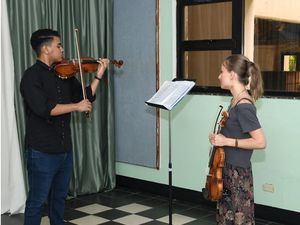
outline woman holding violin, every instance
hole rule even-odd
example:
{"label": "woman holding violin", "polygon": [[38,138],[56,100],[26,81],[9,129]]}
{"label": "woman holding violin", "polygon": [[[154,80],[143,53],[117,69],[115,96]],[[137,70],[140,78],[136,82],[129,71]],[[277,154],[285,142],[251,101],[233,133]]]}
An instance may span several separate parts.
{"label": "woman holding violin", "polygon": [[[223,194],[217,203],[217,225],[251,225],[255,224],[254,211],[253,179],[250,159],[254,149],[262,149],[266,147],[266,140],[262,129],[256,114],[256,109],[253,103],[263,94],[262,80],[260,70],[257,65],[242,55],[231,55],[222,63],[219,77],[221,88],[229,90],[233,96],[228,111],[229,116],[224,126],[221,130],[219,134],[209,134],[209,140],[212,145],[216,146],[223,147],[225,152],[225,164],[223,170]],[[246,88],[249,86],[250,88],[249,93]]]}
{"label": "woman holding violin", "polygon": [[41,220],[41,213],[44,203],[48,201],[48,215],[50,219],[50,223],[60,225],[64,224],[63,220],[65,201],[68,191],[70,178],[73,166],[70,121],[72,112],[91,112],[92,108],[92,103],[95,99],[95,94],[101,79],[109,63],[109,59],[101,59],[97,60],[96,73],[95,79],[86,87],[82,91],[82,86],[75,76],[71,76],[67,79],[61,79],[52,65],[62,62],[63,56],[63,49],[58,32],[50,29],[41,29],[34,32],[31,37],[31,46],[37,55],[37,59],[36,63],[25,71],[21,81],[20,88],[24,101],[26,116],[26,132],[25,141],[27,157],[27,164],[29,187],[29,192],[26,203],[24,225],[39,225]]}

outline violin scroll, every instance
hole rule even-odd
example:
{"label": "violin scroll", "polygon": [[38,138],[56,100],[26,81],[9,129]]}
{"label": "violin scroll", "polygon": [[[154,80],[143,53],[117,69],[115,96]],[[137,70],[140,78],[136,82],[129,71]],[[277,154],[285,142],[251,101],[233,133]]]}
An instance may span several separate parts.
{"label": "violin scroll", "polygon": [[219,124],[221,128],[225,126],[225,124],[229,117],[229,113],[227,111],[223,111],[221,114],[222,117],[219,123]]}
{"label": "violin scroll", "polygon": [[119,68],[121,68],[122,67],[124,62],[122,61],[124,60],[110,60],[110,63],[114,65]]}

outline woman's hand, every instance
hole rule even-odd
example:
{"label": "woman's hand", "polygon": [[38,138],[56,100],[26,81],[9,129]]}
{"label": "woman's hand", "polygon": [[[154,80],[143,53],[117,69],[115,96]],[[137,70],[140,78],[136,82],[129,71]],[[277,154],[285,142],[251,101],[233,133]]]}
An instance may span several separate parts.
{"label": "woman's hand", "polygon": [[224,135],[220,134],[216,134],[210,133],[209,136],[209,140],[212,145],[217,146],[226,146],[227,144],[228,137],[227,139]]}

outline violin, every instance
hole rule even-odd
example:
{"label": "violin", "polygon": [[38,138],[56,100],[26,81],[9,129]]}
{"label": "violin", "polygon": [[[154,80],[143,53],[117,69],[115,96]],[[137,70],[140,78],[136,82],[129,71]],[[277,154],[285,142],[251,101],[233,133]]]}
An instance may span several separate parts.
{"label": "violin", "polygon": [[[202,191],[204,198],[211,201],[215,201],[219,200],[222,196],[223,192],[223,187],[222,170],[224,166],[225,159],[225,155],[224,148],[219,146],[214,146],[211,152],[209,163],[209,173],[206,178],[206,181],[205,188],[202,189]],[[225,124],[229,116],[228,112],[224,111],[222,113],[221,112],[223,108],[223,106],[219,106],[221,107],[217,117],[215,125],[214,132],[218,134],[220,132],[221,128],[225,126]],[[219,123],[218,129],[217,133],[216,130],[216,125],[217,125],[220,114],[223,115]]]}
{"label": "violin", "polygon": [[[78,60],[68,60],[64,59],[64,60],[54,66],[54,71],[55,69],[56,73],[60,78],[65,79],[69,78],[73,76],[78,72],[80,72],[80,69]],[[80,61],[82,70],[82,72],[87,73],[92,73],[97,71],[99,63],[98,64],[97,59],[90,57],[82,57]],[[110,60],[110,63],[119,68],[123,66],[123,60]]]}

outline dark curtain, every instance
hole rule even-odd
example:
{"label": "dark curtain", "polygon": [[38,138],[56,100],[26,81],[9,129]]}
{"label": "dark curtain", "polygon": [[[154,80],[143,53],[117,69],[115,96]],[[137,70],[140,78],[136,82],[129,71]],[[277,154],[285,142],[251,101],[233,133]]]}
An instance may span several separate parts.
{"label": "dark curtain", "polygon": [[[103,57],[113,58],[112,45],[113,0],[28,0],[24,1],[16,0],[7,0],[7,4],[14,61],[15,77],[15,102],[18,132],[20,143],[24,145],[25,125],[25,117],[22,98],[19,91],[19,86],[22,75],[25,69],[34,64],[36,57],[30,45],[30,39],[31,33],[40,28],[50,28],[56,30],[61,34],[61,38],[64,49],[65,58],[77,58],[75,47],[75,37],[74,30],[76,27],[79,31],[79,37],[81,56],[99,57]],[[91,116],[91,120],[86,118],[84,114],[78,113],[73,113],[71,126],[72,132],[74,155],[74,170],[70,185],[70,194],[74,196],[82,194],[93,193],[114,188],[115,186],[115,164],[114,131],[113,88],[113,68],[109,67],[96,93],[97,98],[93,105],[93,112]],[[89,84],[93,76],[87,73],[84,77],[86,84]]]}

